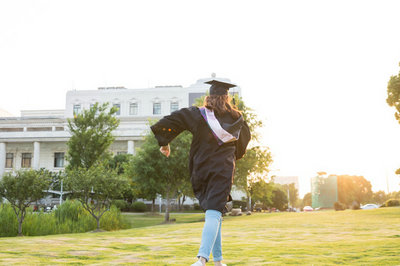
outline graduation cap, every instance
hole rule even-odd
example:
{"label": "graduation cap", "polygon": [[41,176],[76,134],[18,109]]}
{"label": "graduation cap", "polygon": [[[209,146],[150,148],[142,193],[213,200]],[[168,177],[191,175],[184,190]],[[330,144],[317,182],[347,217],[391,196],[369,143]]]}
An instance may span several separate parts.
{"label": "graduation cap", "polygon": [[211,85],[210,90],[210,95],[227,95],[228,93],[229,88],[236,87],[236,85],[231,83],[221,81],[214,79],[203,83],[209,84]]}

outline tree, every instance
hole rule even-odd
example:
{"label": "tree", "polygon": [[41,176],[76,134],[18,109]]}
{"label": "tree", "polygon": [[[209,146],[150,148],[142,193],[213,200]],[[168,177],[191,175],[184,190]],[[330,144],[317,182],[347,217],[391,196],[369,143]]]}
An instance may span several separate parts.
{"label": "tree", "polygon": [[294,183],[290,183],[292,184],[287,184],[283,185],[283,189],[287,192],[289,193],[289,201],[290,207],[298,207],[296,206],[298,199],[299,195]]}
{"label": "tree", "polygon": [[310,193],[306,193],[303,198],[302,205],[303,207],[307,206],[311,206],[312,204],[311,193],[309,192]]}
{"label": "tree", "polygon": [[374,192],[372,196],[372,201],[377,204],[382,204],[388,199],[389,199],[384,191],[380,190],[381,191]]}
{"label": "tree", "polygon": [[[126,176],[125,173],[126,166],[129,165],[134,155],[130,154],[118,154],[111,158],[108,162],[108,167],[116,170],[118,175],[122,175]],[[127,178],[128,181],[129,179],[129,184],[124,190],[122,196],[124,200],[133,203],[133,202],[136,197],[133,182],[131,178]]]}
{"label": "tree", "polygon": [[[389,106],[394,107],[395,107],[396,111],[395,114],[395,118],[400,124],[400,71],[399,74],[390,77],[387,88],[387,92],[388,96],[386,100]],[[397,169],[395,173],[399,175],[400,175],[400,168],[398,169]],[[399,65],[400,67],[400,62]]]}
{"label": "tree", "polygon": [[75,115],[73,119],[68,119],[68,126],[72,135],[67,144],[68,148],[67,159],[69,163],[66,169],[66,188],[72,192],[72,196],[80,201],[85,209],[97,220],[97,230],[100,230],[100,220],[104,213],[110,209],[111,200],[117,198],[121,197],[122,192],[129,186],[124,176],[118,174],[118,169],[112,169],[106,165],[110,165],[111,155],[108,151],[109,146],[112,144],[115,138],[111,133],[119,126],[119,121],[114,115],[118,109],[114,107],[108,109],[108,102],[101,105],[97,103],[88,110],[85,110],[80,114]]}
{"label": "tree", "polygon": [[362,176],[354,176],[342,175],[337,177],[338,201],[347,205],[348,206],[352,206],[354,202],[357,202],[358,204],[367,203],[372,197],[371,183]]}
{"label": "tree", "polygon": [[179,190],[185,182],[190,183],[188,164],[189,162],[189,151],[192,138],[190,132],[183,132],[171,142],[171,154],[168,158],[160,153],[158,144],[152,133],[146,136],[142,145],[133,159],[131,164],[127,167],[126,172],[133,180],[139,190],[142,194],[144,198],[155,198],[158,192],[167,200],[165,216],[165,222],[169,222],[169,211],[170,199],[177,196]]}
{"label": "tree", "polygon": [[83,167],[88,169],[99,160],[109,160],[111,156],[108,150],[115,138],[112,134],[112,131],[118,127],[120,121],[113,115],[117,112],[117,108],[113,107],[108,110],[108,102],[101,105],[97,103],[88,110],[83,110],[83,112],[77,115],[75,115],[73,119],[68,119],[68,127],[72,136],[67,143],[68,148],[67,157],[69,164],[66,168]]}
{"label": "tree", "polygon": [[97,231],[100,231],[100,220],[105,212],[110,210],[111,202],[113,199],[120,198],[123,192],[129,184],[125,176],[118,174],[116,169],[111,169],[105,166],[104,163],[98,162],[89,167],[88,169],[83,167],[75,167],[67,170],[65,179],[66,185],[71,192],[73,197],[80,201],[85,210],[89,212],[97,221]]}
{"label": "tree", "polygon": [[271,205],[272,203],[272,197],[273,185],[270,183],[268,183],[264,180],[262,179],[252,184],[250,192],[251,194],[252,200],[257,203],[258,202],[262,204],[264,209]]}
{"label": "tree", "polygon": [[246,192],[247,198],[247,208],[249,211],[250,207],[251,188],[253,184],[259,181],[261,177],[266,175],[268,172],[268,168],[272,161],[272,157],[270,152],[267,148],[263,148],[259,146],[256,146],[248,149],[245,156],[240,160],[236,161],[235,180],[235,186],[240,189]]}
{"label": "tree", "polygon": [[288,201],[286,192],[284,190],[281,185],[275,184],[272,192],[272,202],[271,207],[273,207],[279,210],[285,210],[287,207]]}
{"label": "tree", "polygon": [[51,175],[48,171],[43,169],[39,170],[33,170],[20,170],[13,173],[6,173],[0,181],[0,197],[3,197],[7,199],[11,205],[17,217],[18,223],[18,236],[22,236],[22,226],[26,213],[26,211],[30,204],[41,199],[46,195],[45,191],[49,189],[52,179]]}
{"label": "tree", "polygon": [[116,169],[118,174],[123,174],[125,170],[125,168],[124,166],[129,163],[133,156],[132,154],[118,154],[114,156],[109,160],[109,167],[113,169]]}

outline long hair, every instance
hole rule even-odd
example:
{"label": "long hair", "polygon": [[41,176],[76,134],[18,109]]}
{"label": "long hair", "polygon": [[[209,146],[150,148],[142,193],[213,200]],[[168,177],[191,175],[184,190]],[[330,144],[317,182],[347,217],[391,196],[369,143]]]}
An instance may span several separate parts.
{"label": "long hair", "polygon": [[205,97],[204,101],[203,106],[214,111],[217,115],[221,115],[227,112],[231,114],[232,117],[236,119],[240,117],[241,116],[241,112],[234,106],[230,104],[230,99],[229,95],[210,95]]}

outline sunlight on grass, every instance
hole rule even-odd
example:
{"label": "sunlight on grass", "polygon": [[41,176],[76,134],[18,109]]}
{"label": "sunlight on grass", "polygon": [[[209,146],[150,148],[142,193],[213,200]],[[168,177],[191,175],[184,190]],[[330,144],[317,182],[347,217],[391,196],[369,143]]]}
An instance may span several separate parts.
{"label": "sunlight on grass", "polygon": [[[374,265],[379,264],[396,265],[400,264],[399,248],[400,244],[400,208],[375,209],[377,210],[353,211],[349,210],[341,212],[328,211],[312,213],[257,213],[250,216],[233,217],[225,216],[222,228],[224,261],[229,265],[304,264],[345,264]],[[196,222],[203,218],[204,214],[172,214],[170,217],[178,219],[176,224],[160,224],[163,220],[163,216],[131,215],[127,218],[136,228],[112,232],[44,236],[40,237],[0,238],[0,264],[114,264],[147,265],[189,265],[195,261],[195,256],[198,250],[203,222]]]}

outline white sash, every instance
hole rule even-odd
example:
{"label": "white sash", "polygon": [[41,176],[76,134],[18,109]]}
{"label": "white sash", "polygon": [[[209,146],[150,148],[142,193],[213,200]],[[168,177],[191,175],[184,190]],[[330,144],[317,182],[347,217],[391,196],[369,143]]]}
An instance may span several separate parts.
{"label": "white sash", "polygon": [[230,142],[237,140],[237,138],[235,137],[225,130],[224,130],[215,116],[213,110],[209,110],[208,108],[205,108],[205,113],[207,117],[207,121],[210,127],[214,133],[221,141],[225,143]]}

